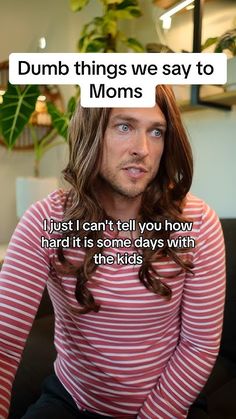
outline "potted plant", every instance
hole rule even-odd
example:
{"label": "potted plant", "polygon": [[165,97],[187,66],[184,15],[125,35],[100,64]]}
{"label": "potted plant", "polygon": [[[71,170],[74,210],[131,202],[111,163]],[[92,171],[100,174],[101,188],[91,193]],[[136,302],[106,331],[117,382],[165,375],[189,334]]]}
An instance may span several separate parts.
{"label": "potted plant", "polygon": [[[134,38],[128,37],[119,29],[119,21],[125,19],[134,19],[141,16],[141,12],[138,0],[100,0],[103,6],[103,16],[95,17],[83,27],[77,46],[79,52],[116,52],[125,47],[126,50],[131,50],[135,52],[143,52],[144,48],[140,42]],[[89,2],[89,0],[70,0],[70,6],[72,11],[75,12],[81,11]]]}
{"label": "potted plant", "polygon": [[214,52],[219,53],[226,52],[229,57],[227,67],[228,67],[227,72],[227,77],[226,90],[236,90],[236,28],[232,29],[227,31],[218,37],[212,37],[207,39],[202,47],[202,51],[203,50],[215,44]]}
{"label": "potted plant", "polygon": [[[75,98],[70,99],[66,112],[62,112],[52,103],[47,103],[47,117],[51,118],[50,125],[43,134],[38,130],[38,126],[35,123],[35,111],[40,93],[38,86],[28,85],[22,89],[9,83],[6,91],[3,97],[3,102],[0,106],[0,135],[5,145],[9,150],[13,150],[17,146],[17,142],[22,134],[23,130],[27,127],[30,133],[33,144],[35,158],[34,171],[34,176],[27,178],[21,177],[16,179],[16,192],[17,214],[19,218],[28,207],[32,203],[46,195],[58,186],[56,178],[40,178],[40,163],[45,153],[50,149],[58,145],[65,143],[69,121],[75,105]],[[58,138],[58,134],[63,138]]]}

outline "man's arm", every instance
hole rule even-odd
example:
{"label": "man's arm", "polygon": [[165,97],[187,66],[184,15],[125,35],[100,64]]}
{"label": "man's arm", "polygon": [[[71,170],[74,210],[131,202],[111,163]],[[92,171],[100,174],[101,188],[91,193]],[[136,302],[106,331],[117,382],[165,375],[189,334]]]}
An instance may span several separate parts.
{"label": "man's arm", "polygon": [[169,360],[155,387],[148,396],[137,417],[139,419],[156,419],[185,418],[191,405],[198,395],[205,384],[215,362],[219,349],[222,327],[225,292],[225,271],[224,242],[220,223],[214,212],[206,206],[206,212],[203,218],[195,251],[193,275],[187,274],[185,282],[181,305],[181,317],[182,323],[179,343],[173,355]]}
{"label": "man's arm", "polygon": [[10,401],[12,385],[20,360],[24,346],[38,308],[47,279],[49,268],[49,262],[47,252],[41,248],[42,222],[43,218],[47,218],[47,204],[37,203],[30,208],[19,223],[11,239],[0,275],[0,418],[7,418]]}

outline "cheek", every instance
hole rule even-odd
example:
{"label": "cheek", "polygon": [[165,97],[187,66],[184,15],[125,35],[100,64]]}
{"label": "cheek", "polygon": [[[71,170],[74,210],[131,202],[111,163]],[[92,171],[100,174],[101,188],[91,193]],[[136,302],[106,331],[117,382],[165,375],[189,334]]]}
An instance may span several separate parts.
{"label": "cheek", "polygon": [[118,156],[115,144],[110,140],[106,139],[104,142],[102,154],[101,168],[101,172],[106,172],[112,170],[115,166],[118,161]]}
{"label": "cheek", "polygon": [[112,138],[112,136],[110,137],[104,141],[103,154],[103,158],[102,160],[107,164],[111,163],[109,162],[119,163],[119,160],[126,151],[127,147],[125,143],[123,145],[118,139]]}
{"label": "cheek", "polygon": [[159,166],[160,161],[164,151],[164,141],[161,142],[157,144],[159,145],[157,145],[151,150],[151,154],[153,157],[154,162],[155,160],[156,166]]}

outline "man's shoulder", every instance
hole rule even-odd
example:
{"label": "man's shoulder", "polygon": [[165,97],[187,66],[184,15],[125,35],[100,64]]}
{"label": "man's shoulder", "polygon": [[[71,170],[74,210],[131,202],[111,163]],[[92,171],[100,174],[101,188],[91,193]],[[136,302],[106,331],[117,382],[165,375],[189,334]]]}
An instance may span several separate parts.
{"label": "man's shoulder", "polygon": [[54,207],[61,208],[65,206],[67,201],[68,201],[69,195],[69,190],[65,190],[65,189],[60,188],[53,191],[46,197],[40,202],[43,202],[47,203],[50,205]]}
{"label": "man's shoulder", "polygon": [[207,202],[189,192],[186,196],[183,208],[183,216],[190,219],[194,222],[195,226],[198,225],[200,229],[201,224],[202,225],[215,224],[219,224],[219,219],[214,209],[209,206]]}
{"label": "man's shoulder", "polygon": [[64,211],[65,206],[68,201],[69,191],[61,189],[57,189],[52,192],[42,199],[33,203],[23,215],[22,220],[28,219],[32,217],[39,220],[44,219],[51,218],[59,221],[63,217]]}
{"label": "man's shoulder", "polygon": [[46,212],[50,213],[51,217],[55,219],[55,220],[59,220],[63,217],[65,209],[69,202],[68,201],[70,200],[69,195],[69,191],[61,188],[55,190],[42,200],[37,203],[42,206],[46,209],[47,207],[48,211]]}
{"label": "man's shoulder", "polygon": [[183,205],[183,212],[189,211],[196,212],[202,212],[209,206],[204,200],[189,192],[186,196]]}

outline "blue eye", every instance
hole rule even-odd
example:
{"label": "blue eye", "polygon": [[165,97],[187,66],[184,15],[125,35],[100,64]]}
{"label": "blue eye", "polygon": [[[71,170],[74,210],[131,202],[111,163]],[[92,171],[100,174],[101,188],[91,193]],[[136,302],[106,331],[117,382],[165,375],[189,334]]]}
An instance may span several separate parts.
{"label": "blue eye", "polygon": [[123,123],[118,125],[118,130],[122,132],[128,132],[129,131],[129,127],[128,124]]}
{"label": "blue eye", "polygon": [[159,129],[154,129],[153,132],[154,136],[158,138],[162,136],[162,131]]}

